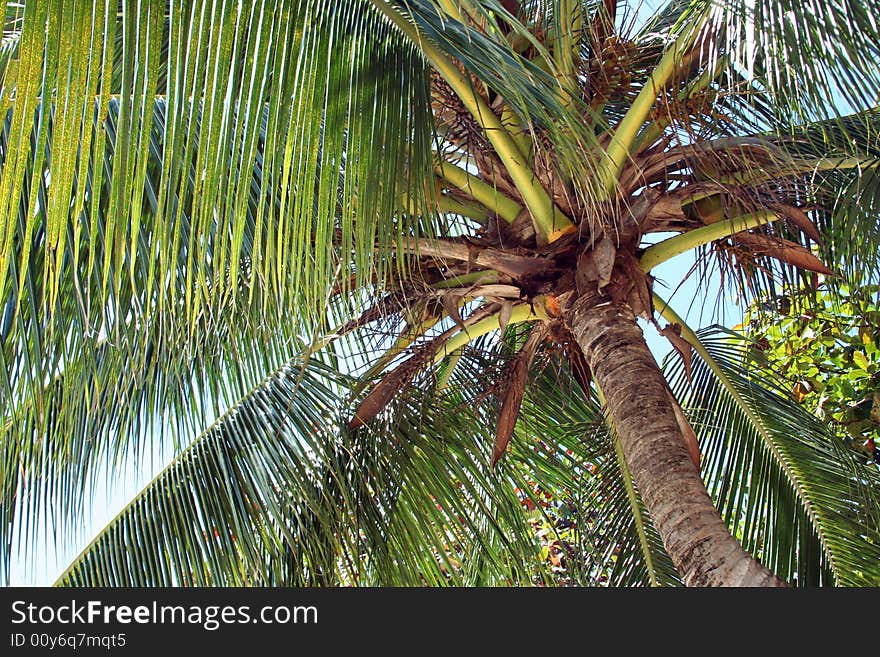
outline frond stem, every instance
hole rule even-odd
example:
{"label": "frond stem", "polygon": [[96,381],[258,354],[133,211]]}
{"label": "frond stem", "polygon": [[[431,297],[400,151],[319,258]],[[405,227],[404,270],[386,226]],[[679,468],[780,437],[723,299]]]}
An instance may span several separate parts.
{"label": "frond stem", "polygon": [[481,127],[506,168],[529,210],[538,233],[548,242],[563,235],[573,224],[555,205],[535,174],[527,165],[526,159],[500,120],[473,87],[471,83],[442,52],[421,36],[417,28],[383,0],[372,0],[373,5],[400,30],[417,45],[431,64],[443,77]]}
{"label": "frond stem", "polygon": [[504,195],[496,188],[457,165],[444,161],[438,161],[435,165],[435,172],[444,180],[461,191],[469,195],[476,201],[508,223],[512,223],[523,210],[520,204]]}
{"label": "frond stem", "polygon": [[[706,89],[724,70],[728,63],[728,56],[723,56],[718,58],[713,68],[706,68],[696,80],[677,95],[678,102],[684,103]],[[672,114],[667,114],[660,118],[651,122],[642,132],[638,139],[638,147],[642,148],[653,143],[672,122]]]}
{"label": "frond stem", "polygon": [[721,221],[692,230],[662,241],[650,247],[645,251],[640,260],[640,265],[643,271],[647,273],[658,265],[692,249],[752,228],[776,221],[781,218],[776,212],[764,210],[739,216],[726,221]]}
{"label": "frond stem", "polygon": [[758,171],[741,172],[729,176],[721,177],[716,181],[720,184],[755,184],[768,180],[806,173],[815,173],[821,171],[876,168],[880,165],[880,159],[869,157],[826,157],[822,158],[790,162],[781,167],[765,167]]}
{"label": "frond stem", "polygon": [[[438,363],[444,358],[474,340],[501,328],[501,310],[455,334],[439,348],[433,359],[434,364]],[[539,320],[546,320],[550,318],[545,309],[542,297],[536,297],[532,303],[524,303],[513,306],[506,324],[511,325],[528,321]]]}
{"label": "frond stem", "polygon": [[615,192],[620,174],[627,160],[632,155],[639,133],[649,116],[655,104],[658,95],[669,81],[686,51],[692,44],[705,19],[704,17],[694,27],[676,40],[666,51],[615,130],[597,173],[599,188],[600,200],[609,200]]}
{"label": "frond stem", "polygon": [[433,289],[446,289],[459,287],[471,284],[477,284],[496,283],[500,277],[499,273],[493,270],[481,270],[443,280],[431,285]]}

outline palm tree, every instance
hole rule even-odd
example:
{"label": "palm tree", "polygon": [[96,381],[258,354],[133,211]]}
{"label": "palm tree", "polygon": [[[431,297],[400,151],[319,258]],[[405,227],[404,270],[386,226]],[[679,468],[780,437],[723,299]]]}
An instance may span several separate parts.
{"label": "palm tree", "polygon": [[[771,292],[780,285],[871,279],[878,273],[880,34],[878,1],[672,0],[653,11],[616,2],[400,0],[30,1],[7,3],[0,61],[3,112],[0,215],[2,314],[2,520],[4,572],[17,543],[33,546],[47,529],[69,538],[98,479],[172,441],[177,456],[89,545],[58,581],[62,584],[518,584],[550,581],[522,506],[542,508],[536,495],[571,501],[579,534],[577,582],[712,585],[859,584],[880,582],[880,528],[872,495],[878,479],[821,425],[744,365],[744,346],[715,329],[693,330],[658,296],[652,270],[675,255],[694,250],[744,294]],[[635,319],[660,317],[679,356],[661,372]]]}

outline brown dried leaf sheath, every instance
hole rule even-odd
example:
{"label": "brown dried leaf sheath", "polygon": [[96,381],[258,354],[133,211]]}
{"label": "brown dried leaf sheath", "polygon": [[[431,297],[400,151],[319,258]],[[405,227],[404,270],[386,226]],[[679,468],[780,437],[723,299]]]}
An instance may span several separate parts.
{"label": "brown dried leaf sheath", "polygon": [[464,329],[465,326],[458,309],[462,296],[456,294],[448,293],[441,295],[441,301],[445,311],[460,328]]}
{"label": "brown dried leaf sheath", "polygon": [[548,332],[547,326],[543,323],[535,325],[527,341],[507,370],[507,385],[497,423],[495,440],[492,459],[492,468],[496,465],[508,445],[518,418],[528,378],[529,371],[537,349],[547,336]]}
{"label": "brown dried leaf sheath", "polygon": [[596,266],[599,280],[599,291],[610,283],[615,262],[617,251],[611,240],[607,237],[603,237],[595,246],[593,250],[594,261]]}
{"label": "brown dried leaf sheath", "polygon": [[354,430],[367,424],[379,414],[390,402],[399,390],[407,385],[432,355],[433,351],[429,349],[414,355],[387,374],[381,380],[361,402],[349,424],[349,429]]}
{"label": "brown dried leaf sheath", "polygon": [[570,370],[585,396],[589,398],[591,395],[591,382],[592,378],[589,366],[579,345],[573,341],[565,348]]}
{"label": "brown dried leaf sheath", "polygon": [[681,337],[681,326],[676,323],[668,325],[662,329],[658,329],[659,333],[665,336],[670,342],[674,348],[681,356],[683,361],[688,382],[692,381],[692,353],[693,347],[685,338]]}
{"label": "brown dried leaf sheath", "polygon": [[[421,347],[408,359],[386,374],[359,405],[349,423],[349,428],[353,430],[365,425],[378,415],[388,404],[399,390],[411,382],[417,373],[430,362],[441,347],[460,328],[456,325],[437,336],[429,343]],[[490,304],[476,311],[464,321],[463,325],[467,327],[495,313],[498,309],[495,304]]]}
{"label": "brown dried leaf sheath", "polygon": [[671,392],[667,391],[678,424],[686,447],[695,466],[699,471],[700,465],[700,452],[695,432],[688,421],[683,411]]}
{"label": "brown dried leaf sheath", "polygon": [[785,217],[789,221],[796,226],[813,241],[818,244],[822,243],[821,235],[818,229],[805,212],[801,209],[793,206],[780,205],[772,207],[774,210]]}
{"label": "brown dried leaf sheath", "polygon": [[510,319],[512,313],[513,303],[508,300],[502,302],[501,309],[499,313],[499,326],[502,333],[505,331]]}
{"label": "brown dried leaf sheath", "polygon": [[748,233],[736,233],[733,238],[739,243],[750,248],[758,255],[764,255],[772,257],[801,269],[812,271],[828,275],[835,273],[809,251],[803,247],[790,241],[778,237]]}

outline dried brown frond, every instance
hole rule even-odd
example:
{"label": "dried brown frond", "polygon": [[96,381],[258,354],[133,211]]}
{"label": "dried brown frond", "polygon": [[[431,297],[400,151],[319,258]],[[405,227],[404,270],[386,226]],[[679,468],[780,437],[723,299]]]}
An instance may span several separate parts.
{"label": "dried brown frond", "polygon": [[539,345],[547,338],[549,332],[546,323],[539,323],[534,326],[526,343],[511,363],[505,374],[504,390],[502,404],[497,420],[496,433],[491,464],[494,467],[505,451],[512,436],[517,421],[529,375],[529,371]]}

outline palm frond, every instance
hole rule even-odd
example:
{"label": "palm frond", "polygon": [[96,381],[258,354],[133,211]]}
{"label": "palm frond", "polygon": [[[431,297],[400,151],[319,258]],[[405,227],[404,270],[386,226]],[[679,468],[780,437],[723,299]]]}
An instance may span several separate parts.
{"label": "palm frond", "polygon": [[14,53],[3,74],[0,199],[0,360],[0,414],[3,418],[3,503],[1,565],[5,565],[15,522],[13,509],[56,509],[76,518],[86,477],[100,460],[135,454],[149,441],[162,441],[164,417],[172,416],[176,435],[191,436],[288,359],[296,345],[325,329],[330,291],[379,281],[406,262],[393,256],[395,235],[423,229],[400,209],[403,189],[424,189],[431,162],[428,73],[418,53],[363,2],[142,3],[136,7],[97,0],[92,3],[25,2],[23,16],[8,13],[3,53]]}
{"label": "palm frond", "polygon": [[344,473],[347,457],[341,444],[329,439],[325,429],[336,412],[340,380],[327,367],[312,359],[306,363],[293,361],[278,370],[188,447],[134,499],[86,549],[62,576],[58,583],[86,585],[216,585],[316,583],[335,575],[335,541],[345,540],[338,524],[341,518],[333,474],[334,464]]}
{"label": "palm frond", "polygon": [[263,584],[267,585],[358,584],[529,583],[539,570],[537,546],[511,488],[491,474],[488,467],[489,429],[483,444],[475,439],[474,419],[461,412],[462,399],[457,395],[440,400],[416,387],[394,403],[388,422],[352,433],[339,430],[345,379],[313,359],[303,365],[292,363],[278,371],[182,454],[121,513],[94,541],[60,580],[60,584],[115,585]]}
{"label": "palm frond", "polygon": [[851,283],[873,280],[880,271],[880,246],[878,224],[880,195],[880,108],[873,106],[865,111],[829,120],[813,122],[795,127],[789,135],[780,137],[777,141],[798,164],[792,167],[801,171],[786,177],[785,188],[781,191],[794,202],[811,208],[809,215],[821,232],[820,255]]}
{"label": "palm frond", "polygon": [[[511,110],[522,128],[526,142],[545,140],[552,144],[556,158],[553,164],[561,169],[554,174],[568,178],[577,177],[581,182],[579,191],[585,195],[584,202],[590,199],[589,178],[583,172],[594,170],[597,165],[595,153],[599,142],[591,127],[596,119],[575,88],[556,70],[553,57],[529,29],[535,26],[527,26],[504,8],[503,3],[490,0],[473,5],[476,14],[492,27],[480,29],[473,23],[459,21],[442,10],[429,0],[415,0],[401,3],[401,9],[417,28],[420,35],[438,46],[443,53],[452,58],[473,78],[473,94],[487,94],[486,99],[492,106]],[[536,53],[532,58],[526,57],[513,46],[511,34],[520,35]],[[544,17],[552,23],[553,14],[551,9]]]}
{"label": "palm frond", "polygon": [[879,581],[880,545],[874,489],[878,480],[877,473],[857,463],[850,452],[825,425],[785,397],[783,391],[773,387],[772,373],[749,369],[747,341],[723,328],[712,327],[700,331],[691,384],[687,381],[681,364],[675,360],[666,364],[671,384],[697,431],[703,455],[703,476],[718,508],[744,546],[779,575],[802,586],[828,584],[865,586]]}
{"label": "palm frond", "polygon": [[880,31],[876,19],[880,6],[873,0],[846,0],[829,4],[821,1],[795,2],[787,0],[736,0],[711,3],[714,19],[725,36],[725,48],[731,59],[731,65],[749,79],[755,91],[766,93],[773,102],[775,123],[791,125],[811,120],[836,117],[841,107],[849,107],[851,111],[859,111],[875,105],[880,84],[878,38]]}
{"label": "palm frond", "polygon": [[[761,172],[757,168],[742,171],[745,179],[755,175],[755,182],[747,188],[758,198],[770,198],[771,194],[779,201],[802,209],[804,219],[814,226],[819,238],[816,244],[796,225],[787,219],[764,231],[791,240],[812,251],[833,270],[834,275],[824,277],[829,284],[859,285],[866,281],[874,280],[880,271],[878,217],[880,202],[880,153],[878,110],[873,109],[831,121],[817,122],[798,126],[792,135],[773,139],[773,143],[784,149],[787,161]],[[763,257],[750,281],[741,283],[740,290],[747,299],[779,295],[783,290],[815,285],[814,275]]]}
{"label": "palm frond", "polygon": [[[565,366],[557,362],[549,365],[528,388],[510,458],[520,460],[520,466],[534,483],[536,489],[550,495],[555,503],[568,512],[563,516],[558,510],[553,514],[555,523],[573,524],[577,552],[568,557],[569,576],[577,585],[602,586],[661,586],[680,585],[680,580],[645,509],[637,490],[594,397],[588,399]],[[557,463],[566,465],[560,474],[548,465]]]}

